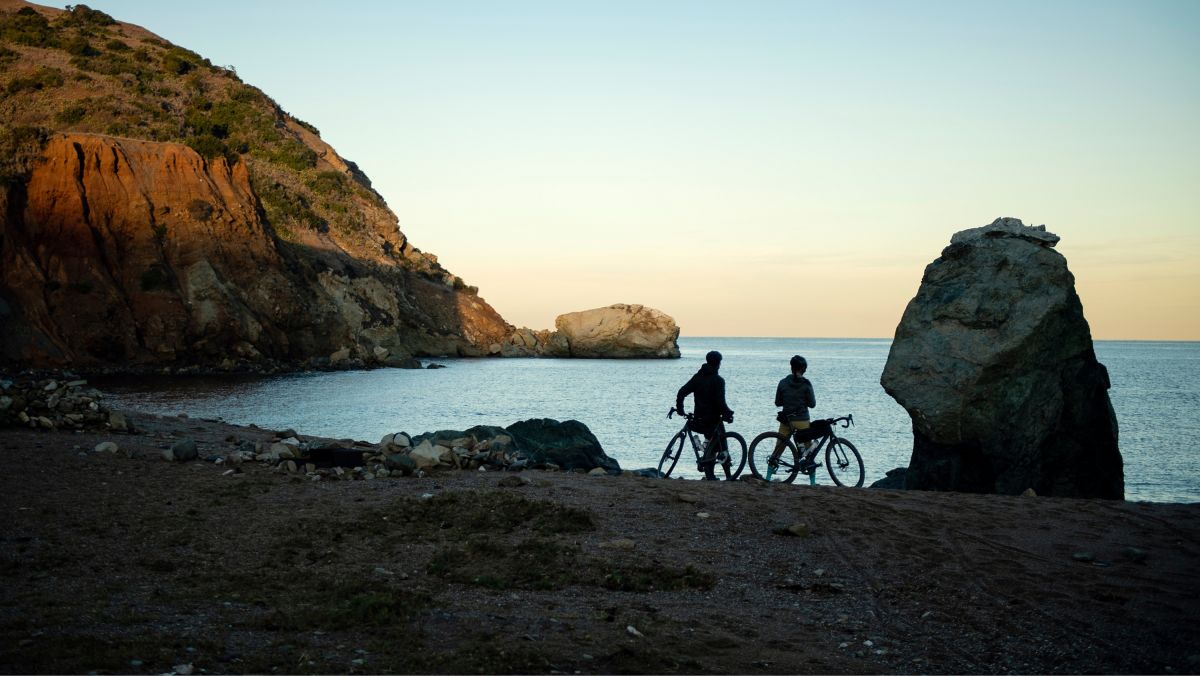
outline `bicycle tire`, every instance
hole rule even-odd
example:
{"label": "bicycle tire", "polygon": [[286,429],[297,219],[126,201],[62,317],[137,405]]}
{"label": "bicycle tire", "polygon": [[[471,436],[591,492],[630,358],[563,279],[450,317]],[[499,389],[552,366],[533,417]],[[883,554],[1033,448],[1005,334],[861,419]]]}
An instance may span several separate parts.
{"label": "bicycle tire", "polygon": [[765,476],[769,459],[773,453],[778,442],[782,439],[786,447],[781,453],[778,466],[771,478],[771,482],[792,483],[797,476],[799,463],[799,455],[795,446],[789,437],[780,434],[776,432],[764,432],[756,437],[750,446],[748,457],[751,473],[757,478],[765,480]]}
{"label": "bicycle tire", "polygon": [[[825,464],[831,478],[836,485],[848,487],[861,487],[865,479],[865,472],[861,456],[853,444],[844,439],[839,438],[831,440],[825,451]],[[838,448],[845,449],[845,452],[839,451]]]}
{"label": "bicycle tire", "polygon": [[747,446],[743,437],[739,433],[727,432],[723,436],[724,445],[729,455],[728,462],[722,464],[723,471],[726,480],[734,480],[738,479],[746,464]]}
{"label": "bicycle tire", "polygon": [[668,444],[663,453],[658,464],[658,470],[663,478],[668,478],[675,467],[681,454],[685,440],[685,433],[679,431],[671,440]]}

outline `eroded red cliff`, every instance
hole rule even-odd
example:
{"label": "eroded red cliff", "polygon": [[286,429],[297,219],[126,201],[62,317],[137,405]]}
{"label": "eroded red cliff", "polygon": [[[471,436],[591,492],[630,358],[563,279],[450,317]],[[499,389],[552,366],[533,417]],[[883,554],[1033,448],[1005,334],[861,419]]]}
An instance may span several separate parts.
{"label": "eroded red cliff", "polygon": [[[429,275],[429,258],[409,248],[391,218],[364,231],[364,245],[352,248],[331,237],[288,242],[274,233],[251,182],[247,160],[205,159],[185,145],[76,133],[53,135],[25,183],[14,185],[1,197],[0,286],[3,357],[26,365],[209,364],[268,361],[296,363],[337,355],[371,362],[423,354],[482,353],[511,334],[511,327],[481,298],[456,288],[451,275]],[[354,248],[370,248],[370,236],[381,242],[377,255],[367,257]]]}

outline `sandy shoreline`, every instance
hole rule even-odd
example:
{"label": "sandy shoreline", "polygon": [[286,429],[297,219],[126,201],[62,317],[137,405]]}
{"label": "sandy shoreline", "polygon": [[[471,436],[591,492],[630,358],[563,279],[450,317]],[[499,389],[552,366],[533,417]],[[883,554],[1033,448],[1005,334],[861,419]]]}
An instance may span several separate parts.
{"label": "sandy shoreline", "polygon": [[[0,431],[0,450],[7,464],[0,493],[3,588],[0,607],[0,671],[161,673],[183,663],[208,672],[703,672],[730,673],[851,672],[1197,672],[1200,654],[1191,637],[1200,615],[1200,506],[692,482],[529,471],[527,486],[501,487],[502,473],[447,472],[424,478],[316,482],[251,463],[236,477],[210,462],[167,463],[157,455],[176,438],[191,436],[205,453],[270,437],[267,431],[187,418],[158,418],[132,413],[138,434]],[[114,441],[135,455],[86,452],[102,441]],[[779,535],[773,530],[804,523],[808,535]]]}

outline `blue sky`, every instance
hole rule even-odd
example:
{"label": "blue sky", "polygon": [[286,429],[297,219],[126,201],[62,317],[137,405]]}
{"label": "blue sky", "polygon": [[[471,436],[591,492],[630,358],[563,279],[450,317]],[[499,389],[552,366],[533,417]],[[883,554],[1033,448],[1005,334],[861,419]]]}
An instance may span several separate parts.
{"label": "blue sky", "polygon": [[[646,303],[674,315],[688,335],[890,336],[923,271],[955,231],[1011,215],[1057,232],[1098,338],[1200,338],[1200,2],[344,2],[232,2],[176,3],[112,0],[94,6],[235,68],[363,168],[399,216],[406,235],[464,278],[513,323],[548,328],[559,313],[618,302]],[[817,320],[788,308],[822,303],[838,298]]]}

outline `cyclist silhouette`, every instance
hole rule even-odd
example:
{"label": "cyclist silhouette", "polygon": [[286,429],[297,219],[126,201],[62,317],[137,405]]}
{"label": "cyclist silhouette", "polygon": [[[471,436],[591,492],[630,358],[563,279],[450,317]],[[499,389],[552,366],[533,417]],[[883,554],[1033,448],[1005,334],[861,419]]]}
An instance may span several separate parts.
{"label": "cyclist silhouette", "polygon": [[[688,424],[692,430],[705,436],[706,440],[711,442],[715,429],[721,420],[732,423],[734,412],[727,405],[725,395],[725,381],[718,373],[722,359],[720,352],[714,350],[707,353],[704,364],[678,391],[676,401],[676,410],[683,412],[683,400],[690,394],[694,396],[694,417]],[[713,470],[713,457],[717,449],[712,448],[713,444],[708,443],[698,469],[704,473],[706,479],[716,479]]]}

